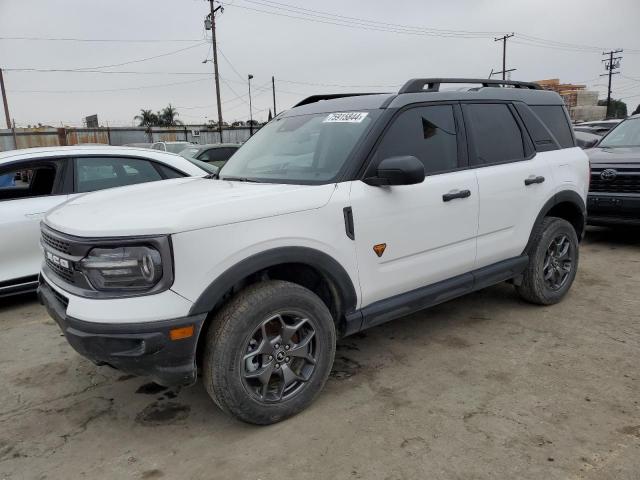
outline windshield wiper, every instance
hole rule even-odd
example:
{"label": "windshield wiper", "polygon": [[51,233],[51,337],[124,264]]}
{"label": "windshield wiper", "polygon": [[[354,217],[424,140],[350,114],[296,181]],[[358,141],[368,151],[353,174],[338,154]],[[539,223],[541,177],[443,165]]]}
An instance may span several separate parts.
{"label": "windshield wiper", "polygon": [[240,177],[226,176],[221,178],[221,180],[235,181],[253,183],[262,183],[257,180],[244,177]]}
{"label": "windshield wiper", "polygon": [[203,178],[208,179],[219,179],[219,174],[217,173],[211,173],[209,174],[204,176]]}

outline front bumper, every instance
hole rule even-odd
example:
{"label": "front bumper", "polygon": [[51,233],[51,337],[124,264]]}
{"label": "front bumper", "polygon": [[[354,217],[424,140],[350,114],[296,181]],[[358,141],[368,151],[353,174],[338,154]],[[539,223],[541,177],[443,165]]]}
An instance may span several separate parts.
{"label": "front bumper", "polygon": [[[66,314],[67,298],[49,286],[41,276],[38,291],[39,300],[46,308],[50,316],[57,322],[69,343],[78,353],[99,365],[107,364],[126,373],[150,377],[156,383],[166,386],[190,385],[195,382],[197,377],[196,362],[196,351],[198,339],[206,314],[160,321],[122,324],[88,322],[70,317]],[[171,340],[169,332],[175,328],[194,326],[193,336],[178,340]]]}
{"label": "front bumper", "polygon": [[636,194],[618,193],[607,193],[593,192],[588,195],[587,210],[588,212],[587,223],[591,225],[640,225],[640,195]]}

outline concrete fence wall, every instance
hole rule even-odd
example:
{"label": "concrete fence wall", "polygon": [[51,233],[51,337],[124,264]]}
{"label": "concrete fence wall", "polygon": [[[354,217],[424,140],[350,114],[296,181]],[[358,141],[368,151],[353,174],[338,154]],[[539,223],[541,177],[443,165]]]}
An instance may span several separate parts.
{"label": "concrete fence wall", "polygon": [[[0,129],[0,151],[37,147],[73,145],[90,143],[112,145],[123,145],[131,143],[151,143],[159,141],[187,141],[200,144],[215,143],[242,143],[250,137],[250,127],[236,127],[223,129],[221,142],[219,131],[199,126],[189,126],[154,128],[119,127],[109,128],[53,128],[49,127],[33,128]],[[199,136],[193,136],[194,130],[199,130]],[[257,131],[259,127],[254,127],[253,132]]]}

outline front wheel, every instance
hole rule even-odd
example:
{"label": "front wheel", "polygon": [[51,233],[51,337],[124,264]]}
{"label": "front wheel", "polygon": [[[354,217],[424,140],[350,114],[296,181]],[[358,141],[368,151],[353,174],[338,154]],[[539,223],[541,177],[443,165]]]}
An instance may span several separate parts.
{"label": "front wheel", "polygon": [[579,256],[579,245],[575,230],[571,224],[564,219],[553,217],[546,217],[534,230],[531,241],[526,252],[529,256],[529,264],[523,275],[523,282],[517,287],[517,291],[522,298],[532,303],[547,305],[559,302],[569,290],[576,276]]}
{"label": "front wheel", "polygon": [[249,286],[240,292],[216,314],[207,336],[203,366],[203,377],[206,389],[217,405],[243,421],[256,424],[271,424],[298,413],[311,403],[324,386],[330,372],[335,352],[336,334],[332,316],[320,298],[304,287],[284,281],[266,281]]}

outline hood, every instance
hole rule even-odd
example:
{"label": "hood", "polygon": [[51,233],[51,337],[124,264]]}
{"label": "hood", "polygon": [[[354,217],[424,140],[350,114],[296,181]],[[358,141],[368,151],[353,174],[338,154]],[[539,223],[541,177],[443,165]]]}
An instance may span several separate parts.
{"label": "hood", "polygon": [[640,163],[640,146],[638,147],[619,147],[615,148],[599,147],[585,150],[592,164],[613,164],[636,163]]}
{"label": "hood", "polygon": [[180,178],[111,189],[90,193],[76,197],[51,210],[45,217],[45,223],[53,229],[72,235],[87,237],[133,236],[159,234],[168,234],[252,220],[319,208],[328,202],[335,188],[334,184],[312,186],[226,181],[203,178]]}

